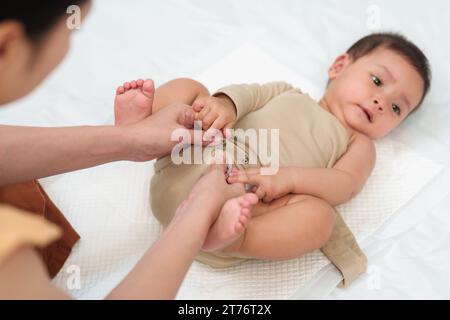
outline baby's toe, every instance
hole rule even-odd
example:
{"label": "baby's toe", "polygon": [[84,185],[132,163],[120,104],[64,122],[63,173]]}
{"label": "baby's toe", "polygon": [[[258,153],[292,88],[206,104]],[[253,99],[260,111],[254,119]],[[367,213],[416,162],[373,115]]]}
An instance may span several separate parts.
{"label": "baby's toe", "polygon": [[118,87],[116,93],[119,94],[119,95],[124,93],[125,91],[124,87],[123,86],[119,86],[121,87]]}
{"label": "baby's toe", "polygon": [[241,214],[245,216],[245,217],[249,217],[250,213],[250,210],[248,208],[244,208],[242,209],[241,210]]}
{"label": "baby's toe", "polygon": [[257,204],[259,200],[257,196],[253,193],[246,193],[244,196],[247,201],[252,205],[253,205]]}
{"label": "baby's toe", "polygon": [[258,202],[258,199],[256,195],[251,193],[247,193],[241,198],[240,205],[245,208],[250,208],[250,207]]}
{"label": "baby's toe", "polygon": [[239,200],[238,202],[241,207],[244,208],[248,208],[250,205],[250,203],[243,195]]}
{"label": "baby's toe", "polygon": [[238,233],[238,234],[243,232],[245,228],[244,224],[239,221],[239,223],[238,221],[235,225],[235,232]]}

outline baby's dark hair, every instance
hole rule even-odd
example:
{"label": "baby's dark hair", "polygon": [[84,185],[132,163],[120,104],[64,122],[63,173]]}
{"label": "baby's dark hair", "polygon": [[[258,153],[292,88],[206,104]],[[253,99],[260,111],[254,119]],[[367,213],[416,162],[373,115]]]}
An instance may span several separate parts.
{"label": "baby's dark hair", "polygon": [[41,0],[37,1],[21,0],[1,0],[0,5],[0,23],[7,21],[17,21],[23,24],[27,36],[30,41],[35,44],[39,42],[47,32],[49,32],[58,21],[67,12],[67,8],[72,5],[81,5],[87,2],[89,0]]}
{"label": "baby's dark hair", "polygon": [[422,98],[414,111],[421,105],[430,88],[432,75],[430,65],[428,60],[424,53],[417,46],[402,35],[397,33],[386,32],[384,33],[377,33],[371,34],[359,40],[348,49],[347,52],[352,60],[355,61],[364,56],[369,54],[377,48],[384,47],[395,52],[405,58],[411,66],[413,66],[424,82],[424,89]]}

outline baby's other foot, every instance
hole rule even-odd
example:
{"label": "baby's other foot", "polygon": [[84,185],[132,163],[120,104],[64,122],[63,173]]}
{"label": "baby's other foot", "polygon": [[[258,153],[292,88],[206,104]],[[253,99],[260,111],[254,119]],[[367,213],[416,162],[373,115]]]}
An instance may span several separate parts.
{"label": "baby's other foot", "polygon": [[219,216],[216,221],[210,229],[202,248],[204,251],[215,251],[223,249],[238,239],[242,235],[246,228],[251,217],[251,209],[258,201],[256,194],[248,193],[242,196],[228,200],[223,206]]}
{"label": "baby's other foot", "polygon": [[133,124],[151,115],[155,89],[153,80],[146,80],[138,79],[140,80],[128,82],[118,88],[116,93],[115,106],[115,125],[124,125]]}

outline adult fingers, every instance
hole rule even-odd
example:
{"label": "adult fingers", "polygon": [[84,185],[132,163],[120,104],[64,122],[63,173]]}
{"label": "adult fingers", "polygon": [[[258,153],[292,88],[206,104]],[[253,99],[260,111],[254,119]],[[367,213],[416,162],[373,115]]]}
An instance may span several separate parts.
{"label": "adult fingers", "polygon": [[227,166],[223,160],[221,164],[220,161],[217,161],[217,162],[211,165],[209,169],[211,171],[217,171],[224,175],[224,177],[227,171]]}
{"label": "adult fingers", "polygon": [[185,127],[186,128],[190,129],[194,127],[195,115],[195,113],[192,108],[186,105],[181,105],[178,107],[174,108],[175,114],[177,114],[177,120],[178,124]]}
{"label": "adult fingers", "polygon": [[242,170],[237,172],[237,174],[233,171],[231,172],[229,177],[228,180],[229,183],[241,183],[255,185],[260,185],[260,176],[255,174],[251,174],[247,173],[247,170]]}
{"label": "adult fingers", "polygon": [[246,176],[260,175],[260,168],[249,168],[240,170],[235,167],[233,167],[231,174],[232,176],[237,175],[248,175]]}

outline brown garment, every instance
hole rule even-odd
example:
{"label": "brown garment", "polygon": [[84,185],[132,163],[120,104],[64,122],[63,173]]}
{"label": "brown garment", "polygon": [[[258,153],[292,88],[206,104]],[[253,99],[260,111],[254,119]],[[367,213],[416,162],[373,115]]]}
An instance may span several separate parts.
{"label": "brown garment", "polygon": [[56,225],[62,230],[63,234],[61,238],[43,249],[38,249],[48,270],[49,274],[52,278],[60,271],[68,257],[72,248],[80,238],[78,234],[69,223],[61,212],[51,200],[37,181],[22,183],[4,187],[0,187],[0,203],[4,204],[8,204],[20,209],[33,213],[49,221]]}
{"label": "brown garment", "polygon": [[346,288],[357,278],[362,274],[366,272],[368,260],[366,256],[359,246],[356,239],[348,226],[347,226],[339,212],[335,210],[336,212],[336,223],[329,240],[321,250],[333,264],[341,273],[343,277],[343,281],[339,285],[339,287]]}

